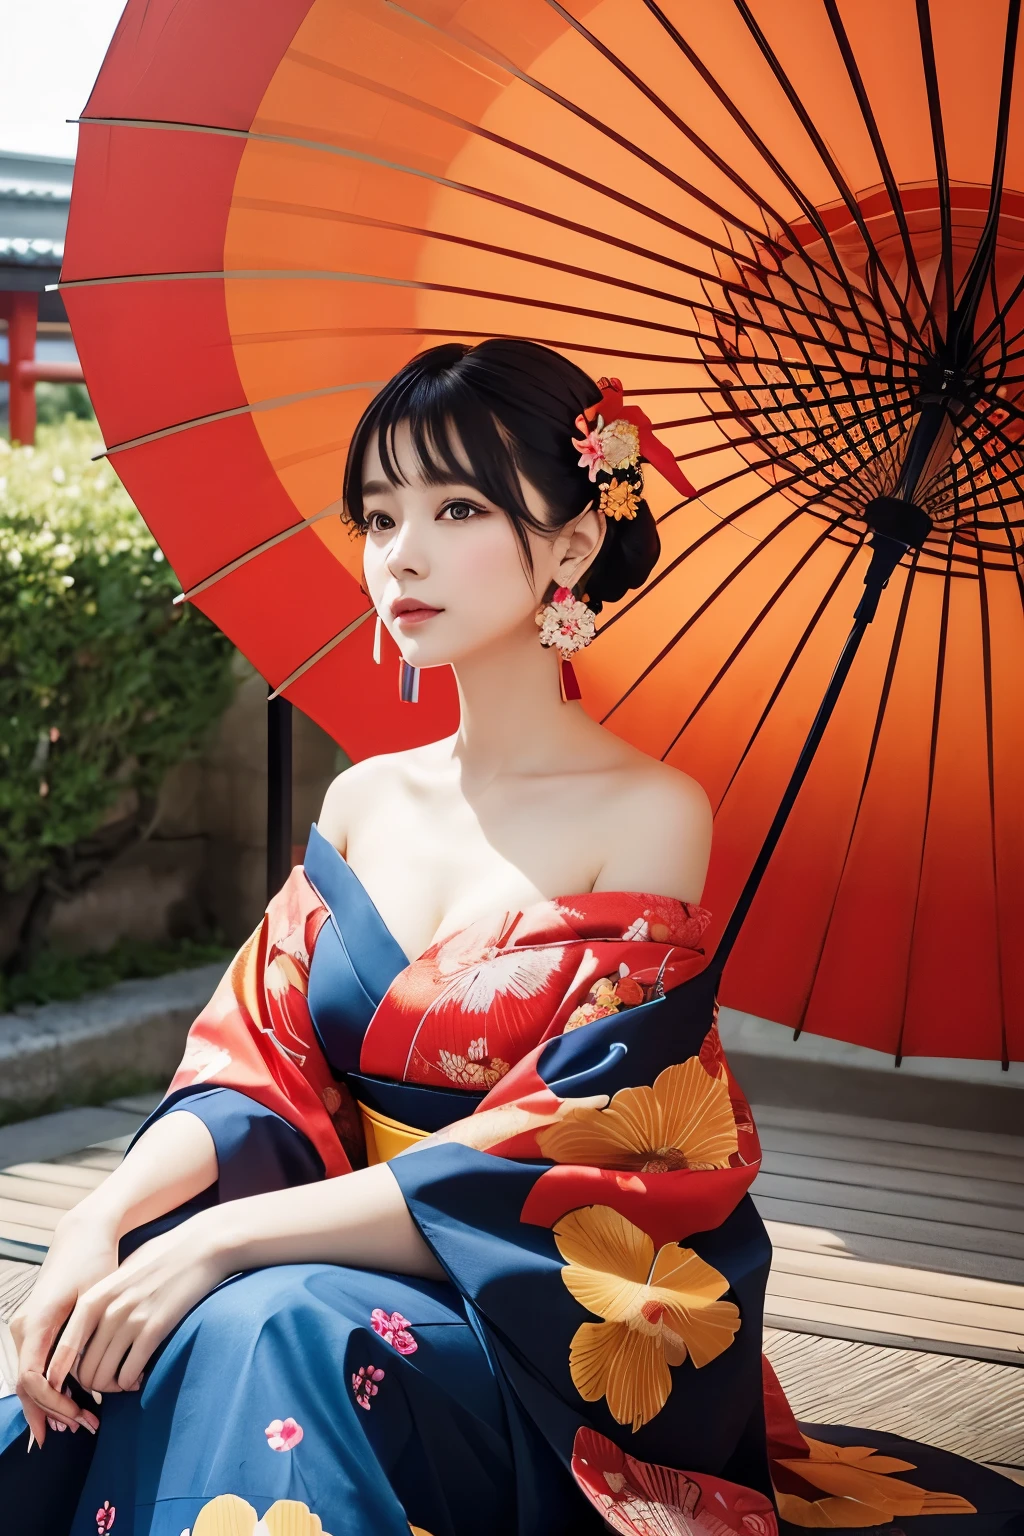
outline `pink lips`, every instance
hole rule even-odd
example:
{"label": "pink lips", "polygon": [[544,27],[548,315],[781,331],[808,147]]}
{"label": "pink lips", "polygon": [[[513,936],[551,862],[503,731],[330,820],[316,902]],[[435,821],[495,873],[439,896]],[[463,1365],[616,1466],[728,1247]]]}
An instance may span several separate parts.
{"label": "pink lips", "polygon": [[396,623],[409,624],[416,624],[424,621],[438,614],[441,610],[429,607],[409,607],[393,612],[393,616]]}

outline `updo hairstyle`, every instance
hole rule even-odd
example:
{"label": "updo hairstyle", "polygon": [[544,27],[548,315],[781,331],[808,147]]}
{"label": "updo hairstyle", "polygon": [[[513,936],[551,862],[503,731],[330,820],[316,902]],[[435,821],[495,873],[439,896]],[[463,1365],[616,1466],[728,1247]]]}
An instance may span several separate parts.
{"label": "updo hairstyle", "polygon": [[[575,418],[602,398],[600,389],[584,371],[556,351],[523,339],[490,339],[479,344],[445,343],[418,354],[386,384],[366,409],[351,440],[344,481],[344,516],[359,532],[366,533],[361,477],[367,446],[375,439],[385,476],[393,486],[402,482],[395,453],[395,429],[407,421],[416,457],[428,484],[456,481],[470,485],[508,515],[532,573],[526,527],[549,536],[579,515],[598,494],[571,441],[580,435]],[[575,584],[595,613],[645,581],[657,561],[661,541],[646,501],[641,500],[635,519],[608,519],[604,540],[587,573]],[[548,509],[549,521],[539,522],[524,502],[517,471],[539,491]],[[456,455],[461,441],[469,468]]]}

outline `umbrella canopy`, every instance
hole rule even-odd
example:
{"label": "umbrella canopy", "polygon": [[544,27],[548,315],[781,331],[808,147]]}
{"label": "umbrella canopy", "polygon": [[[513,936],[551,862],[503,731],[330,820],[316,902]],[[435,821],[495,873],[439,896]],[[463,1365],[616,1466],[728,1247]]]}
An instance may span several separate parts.
{"label": "umbrella canopy", "polygon": [[648,475],[664,552],[647,587],[610,610],[578,669],[586,708],[614,731],[699,778],[716,808],[716,844],[705,899],[721,935],[778,804],[864,589],[870,504],[903,493],[928,514],[930,532],[895,568],[724,975],[722,1001],[780,1022],[894,1053],[1017,1059],[1024,1055],[1024,925],[1022,459],[1024,412],[1024,133],[1015,82],[1019,0],[994,0],[967,13],[957,0],[735,0],[704,7],[678,0],[407,0],[130,0],[84,114],[61,288],[109,454],[187,592],[269,679],[359,758],[450,730],[456,706],[447,670],[426,674],[415,710],[373,666],[359,580],[361,546],[337,517],[346,441],[371,395],[415,351],[443,340],[514,334],[557,346],[593,373],[619,376],[702,493],[688,504]]}

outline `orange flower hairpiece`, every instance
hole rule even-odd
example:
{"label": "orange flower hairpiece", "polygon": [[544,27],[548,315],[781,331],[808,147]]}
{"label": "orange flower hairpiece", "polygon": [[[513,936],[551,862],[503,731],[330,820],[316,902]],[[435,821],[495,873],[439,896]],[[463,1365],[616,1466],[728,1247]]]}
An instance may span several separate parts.
{"label": "orange flower hairpiece", "polygon": [[698,493],[682,473],[669,449],[655,436],[649,417],[637,406],[624,406],[621,381],[603,377],[597,381],[602,391],[602,399],[576,418],[576,425],[582,436],[573,439],[573,445],[580,454],[579,466],[588,469],[590,481],[600,484],[599,510],[614,520],[635,518],[643,495],[642,458],[650,463],[685,497],[692,498]]}

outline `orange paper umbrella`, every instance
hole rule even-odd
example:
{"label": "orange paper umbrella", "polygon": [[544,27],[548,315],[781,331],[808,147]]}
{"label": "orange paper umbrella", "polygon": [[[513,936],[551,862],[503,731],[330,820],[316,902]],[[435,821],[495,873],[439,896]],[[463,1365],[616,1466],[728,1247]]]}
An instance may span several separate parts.
{"label": "orange paper umbrella", "polygon": [[562,349],[594,374],[619,376],[701,493],[689,503],[648,475],[664,553],[646,588],[612,609],[578,669],[586,708],[616,732],[699,778],[717,807],[716,849],[706,894],[721,938],[781,801],[861,598],[871,550],[895,563],[830,720],[724,974],[722,1000],[773,1020],[899,1054],[1020,1058],[1024,1026],[1024,758],[1021,441],[1024,424],[1024,130],[1015,85],[1019,0],[965,9],[959,0],[566,0],[130,0],[83,118],[62,289],[109,454],[186,590],[266,676],[356,756],[428,739],[452,728],[455,704],[447,670],[425,675],[418,707],[398,703],[392,667],[373,669],[359,578],[360,546],[337,516],[347,439],[374,390],[414,351],[448,338],[523,335]]}

